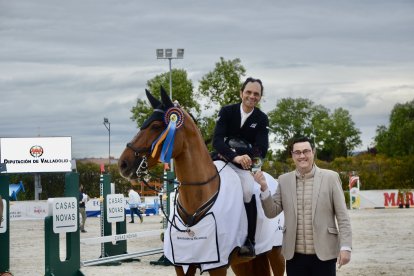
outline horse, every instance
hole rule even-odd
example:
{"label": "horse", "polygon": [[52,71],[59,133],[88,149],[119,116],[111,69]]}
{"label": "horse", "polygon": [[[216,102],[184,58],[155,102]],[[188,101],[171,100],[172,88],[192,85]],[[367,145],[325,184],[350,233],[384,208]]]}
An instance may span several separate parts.
{"label": "horse", "polygon": [[[249,259],[238,256],[238,250],[247,235],[247,221],[245,213],[240,219],[236,216],[234,221],[242,225],[228,225],[220,227],[219,221],[225,223],[227,219],[221,219],[219,213],[228,213],[238,209],[244,211],[240,181],[236,173],[223,162],[213,162],[199,129],[189,114],[177,105],[174,105],[165,91],[161,86],[161,102],[157,99],[146,89],[146,95],[154,110],[150,117],[144,122],[140,130],[128,144],[119,158],[118,165],[121,176],[130,180],[140,180],[146,178],[149,170],[161,161],[167,163],[173,158],[176,177],[179,182],[175,207],[169,218],[169,224],[164,237],[164,254],[174,264],[177,275],[195,275],[197,268],[206,268],[210,275],[217,276],[226,275],[229,264],[236,275],[271,275],[269,261],[275,275],[284,275],[284,259],[281,254],[280,247],[272,247],[269,251]],[[213,228],[213,235],[197,236],[199,229],[204,227]],[[202,256],[203,260],[192,259],[192,255],[200,254],[200,251],[209,251],[212,256]],[[174,245],[173,240],[191,240],[191,246]],[[231,199],[235,202],[222,207],[215,207],[220,201]],[[219,230],[223,228],[235,230],[224,238]],[[206,250],[203,239],[212,239],[208,243],[213,245],[213,249]],[[219,243],[225,240],[232,240],[233,245],[226,248]],[[231,187],[232,193],[226,197],[224,193],[227,187]],[[216,208],[220,208],[216,213],[212,212]]]}

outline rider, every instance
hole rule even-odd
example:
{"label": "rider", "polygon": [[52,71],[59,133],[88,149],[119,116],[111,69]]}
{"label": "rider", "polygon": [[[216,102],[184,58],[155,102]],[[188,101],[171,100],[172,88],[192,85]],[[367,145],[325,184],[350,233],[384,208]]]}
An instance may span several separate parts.
{"label": "rider", "polygon": [[242,86],[240,93],[241,103],[229,105],[224,107],[220,110],[214,133],[213,144],[217,158],[229,161],[229,165],[236,171],[240,178],[243,191],[243,198],[245,205],[248,221],[248,234],[245,243],[239,251],[239,255],[249,257],[255,257],[255,252],[254,248],[255,242],[256,222],[257,216],[256,201],[254,195],[254,180],[250,171],[252,164],[266,157],[268,146],[268,116],[256,107],[263,95],[263,86],[261,80],[249,77],[245,81]]}

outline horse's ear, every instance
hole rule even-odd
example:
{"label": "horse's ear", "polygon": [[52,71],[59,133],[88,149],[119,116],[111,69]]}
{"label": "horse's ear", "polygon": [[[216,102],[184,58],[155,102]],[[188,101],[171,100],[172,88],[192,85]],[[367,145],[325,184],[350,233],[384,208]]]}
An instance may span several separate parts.
{"label": "horse's ear", "polygon": [[170,98],[164,88],[161,86],[160,90],[161,98],[162,102],[166,108],[169,108],[174,106]]}
{"label": "horse's ear", "polygon": [[147,89],[145,89],[147,97],[151,105],[154,109],[160,106],[161,104],[161,102],[155,98],[154,97]]}

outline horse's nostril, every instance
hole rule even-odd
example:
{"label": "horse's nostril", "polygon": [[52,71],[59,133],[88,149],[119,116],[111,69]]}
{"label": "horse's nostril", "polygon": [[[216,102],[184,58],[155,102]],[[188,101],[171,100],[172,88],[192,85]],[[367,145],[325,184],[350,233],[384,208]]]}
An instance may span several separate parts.
{"label": "horse's nostril", "polygon": [[123,170],[127,168],[128,166],[128,162],[126,160],[122,160],[120,164],[120,168]]}

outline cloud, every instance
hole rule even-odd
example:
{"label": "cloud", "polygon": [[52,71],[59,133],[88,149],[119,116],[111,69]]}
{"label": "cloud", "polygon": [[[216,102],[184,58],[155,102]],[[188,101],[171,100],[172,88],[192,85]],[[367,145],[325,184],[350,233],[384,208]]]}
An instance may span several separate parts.
{"label": "cloud", "polygon": [[111,151],[116,157],[137,131],[135,123],[130,120],[130,110],[139,98],[143,99],[147,81],[157,75],[168,71],[168,61],[155,59],[155,48],[185,48],[185,59],[172,61],[173,68],[184,68],[196,88],[201,77],[212,70],[221,57],[228,59],[240,58],[247,71],[247,75],[261,78],[265,86],[264,111],[271,111],[277,100],[286,97],[306,97],[332,110],[340,106],[349,110],[362,134],[365,148],[371,141],[378,124],[387,124],[389,114],[395,103],[411,100],[413,93],[414,52],[413,48],[414,4],[410,1],[399,0],[393,1],[294,1],[206,1],[192,4],[188,1],[117,1],[109,0],[57,2],[51,0],[33,1],[0,1],[1,28],[0,61],[0,126],[0,137],[73,136],[73,157],[107,157],[108,132],[102,124],[104,116],[110,119],[111,125]]}

